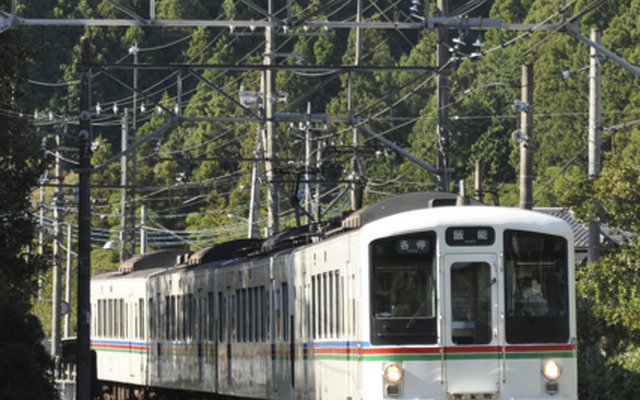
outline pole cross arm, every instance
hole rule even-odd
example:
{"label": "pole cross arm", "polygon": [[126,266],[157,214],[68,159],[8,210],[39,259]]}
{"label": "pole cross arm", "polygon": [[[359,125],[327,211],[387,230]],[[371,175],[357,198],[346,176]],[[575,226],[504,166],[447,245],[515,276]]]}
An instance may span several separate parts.
{"label": "pole cross arm", "polygon": [[387,146],[430,172],[439,173],[439,169],[424,161],[387,139],[382,135],[374,131],[362,124],[361,119],[355,119],[352,123],[355,127],[365,132],[370,135],[374,138],[382,142]]}
{"label": "pole cross arm", "polygon": [[125,150],[120,152],[99,165],[93,168],[90,172],[94,173],[102,170],[110,164],[136,149],[143,144],[156,137],[159,135],[164,133],[173,128],[179,124],[179,118],[170,118],[168,122],[150,134],[144,137],[139,140],[134,144],[130,146]]}
{"label": "pole cross arm", "polygon": [[1,33],[10,28],[14,19],[12,15],[4,11],[0,11],[0,33]]}
{"label": "pole cross arm", "polygon": [[568,34],[594,48],[599,52],[603,54],[607,57],[611,59],[624,68],[631,72],[637,76],[640,76],[640,69],[601,45],[593,41],[589,38],[581,34],[575,24],[571,24],[566,27],[565,32]]}
{"label": "pole cross arm", "polygon": [[137,14],[131,10],[119,4],[112,0],[106,0],[106,2],[110,4],[115,8],[122,12],[128,16],[138,21],[144,25],[149,24],[151,21],[144,18]]}

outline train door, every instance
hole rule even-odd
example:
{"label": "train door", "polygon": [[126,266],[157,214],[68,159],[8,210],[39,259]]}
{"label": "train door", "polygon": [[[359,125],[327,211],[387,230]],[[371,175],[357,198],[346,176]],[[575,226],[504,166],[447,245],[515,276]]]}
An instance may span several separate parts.
{"label": "train door", "polygon": [[444,341],[445,379],[448,396],[477,396],[472,398],[493,398],[499,392],[500,384],[498,333],[498,291],[496,263],[496,256],[492,254],[472,254],[445,256],[444,292],[445,296]]}

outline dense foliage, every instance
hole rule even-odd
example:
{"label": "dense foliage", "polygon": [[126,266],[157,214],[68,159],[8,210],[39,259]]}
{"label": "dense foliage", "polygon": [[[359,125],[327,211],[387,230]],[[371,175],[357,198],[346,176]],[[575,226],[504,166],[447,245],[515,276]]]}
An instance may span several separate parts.
{"label": "dense foliage", "polygon": [[43,344],[45,338],[40,322],[32,312],[32,303],[37,291],[37,277],[47,266],[42,258],[32,253],[29,247],[35,234],[35,223],[29,202],[29,194],[36,185],[43,171],[42,156],[39,137],[29,133],[31,129],[20,113],[25,110],[24,94],[19,88],[19,83],[25,80],[25,62],[34,55],[18,30],[3,33],[0,43],[0,52],[3,56],[0,65],[0,148],[0,374],[0,399],[53,399],[57,397],[53,380],[51,359]]}
{"label": "dense foliage", "polygon": [[[602,55],[603,173],[594,180],[587,180],[588,72],[589,50],[586,44],[559,30],[451,30],[450,39],[462,35],[466,45],[452,49],[451,60],[443,70],[449,81],[448,132],[451,136],[451,191],[457,191],[461,182],[472,188],[476,161],[483,160],[485,202],[518,205],[519,147],[510,134],[519,127],[520,115],[511,109],[512,101],[520,98],[522,64],[530,61],[534,67],[534,205],[573,207],[586,222],[596,218],[613,228],[624,230],[624,244],[604,249],[600,263],[579,266],[581,377],[581,398],[630,398],[637,394],[638,352],[637,285],[636,258],[640,187],[639,152],[640,78]],[[242,109],[237,103],[241,90],[261,94],[264,79],[259,69],[239,70],[232,66],[263,64],[266,50],[264,28],[198,28],[86,27],[25,27],[24,34],[40,47],[42,56],[28,66],[33,82],[21,87],[30,92],[38,110],[71,117],[71,132],[78,99],[76,63],[79,56],[78,38],[84,34],[91,36],[94,61],[111,65],[94,71],[93,88],[95,153],[92,164],[101,166],[120,150],[123,110],[136,108],[136,136],[149,139],[136,150],[134,203],[127,203],[137,214],[146,205],[150,228],[167,234],[155,247],[181,244],[197,249],[211,242],[244,235],[247,227],[228,216],[248,217],[254,167],[262,184],[266,182],[265,166],[252,160],[264,157],[259,108]],[[381,136],[433,166],[437,161],[436,30],[363,30],[359,37],[354,29],[318,29],[297,25],[276,30],[275,63],[287,66],[378,66],[362,72],[356,69],[295,71],[283,68],[275,73],[275,92],[280,96],[274,107],[283,115],[326,114],[326,122],[279,119],[275,124],[282,226],[291,226],[301,219],[307,172],[322,180],[320,202],[325,218],[349,210],[348,196],[341,195],[353,178],[361,178],[365,204],[395,193],[434,189],[439,177],[382,144],[375,136]],[[523,0],[491,0],[470,11],[470,15],[501,19],[502,23],[556,23],[584,13],[574,27],[587,37],[594,26],[602,31],[602,44],[634,65],[639,65],[640,0],[599,1]],[[92,176],[93,227],[106,233],[92,255],[94,272],[115,266],[118,254],[99,248],[105,239],[117,239],[121,220],[119,159]],[[266,16],[240,1],[156,0],[157,19],[264,20]],[[19,7],[24,17],[122,18],[122,14],[107,1],[89,0],[83,2],[24,0]],[[355,2],[329,3],[317,0],[294,1],[293,21],[351,21],[355,13]],[[417,21],[408,12],[411,2],[402,0],[393,7],[364,7],[363,19],[367,21]],[[161,130],[175,106],[187,119],[171,130]],[[121,0],[120,4],[147,18],[146,0]],[[305,169],[305,132],[310,126],[312,141],[311,170]],[[260,227],[266,226],[266,187],[261,185]],[[452,0],[447,3],[453,17],[473,2]],[[272,14],[284,20],[285,0],[273,1]],[[135,101],[128,87],[135,79],[140,93]],[[385,70],[379,67],[423,67],[419,70]],[[74,183],[77,175],[67,172],[65,182]],[[138,68],[115,68],[116,64],[129,65],[136,61]],[[72,204],[74,192],[65,188],[66,199]],[[61,130],[61,119],[48,124]],[[359,121],[368,131],[347,122]],[[136,46],[140,50],[135,57],[129,51]],[[156,63],[167,68],[145,68]],[[482,57],[469,57],[480,49]],[[48,307],[39,303],[45,316]],[[565,16],[559,9],[567,3]],[[430,16],[436,11],[432,0]]]}

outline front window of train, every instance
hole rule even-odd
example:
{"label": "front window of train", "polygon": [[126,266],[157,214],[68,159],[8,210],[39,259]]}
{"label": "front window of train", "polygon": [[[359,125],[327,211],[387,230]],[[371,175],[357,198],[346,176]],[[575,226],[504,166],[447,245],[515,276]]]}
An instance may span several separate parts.
{"label": "front window of train", "polygon": [[558,236],[522,231],[508,230],[504,232],[505,254],[505,293],[507,314],[506,319],[506,338],[508,343],[566,343],[569,339],[568,274],[568,247],[566,239]]}
{"label": "front window of train", "polygon": [[435,267],[435,233],[431,232],[422,233],[398,236],[376,240],[370,244],[369,250],[371,271],[371,324],[372,328],[371,343],[375,345],[402,344],[436,344],[436,290]]}

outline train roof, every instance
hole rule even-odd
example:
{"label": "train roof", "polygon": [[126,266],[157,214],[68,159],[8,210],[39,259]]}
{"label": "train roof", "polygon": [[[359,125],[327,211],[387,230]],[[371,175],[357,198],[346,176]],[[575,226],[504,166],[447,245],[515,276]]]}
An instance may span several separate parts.
{"label": "train roof", "polygon": [[[429,226],[486,226],[490,225],[496,227],[506,225],[513,229],[530,229],[534,228],[538,230],[573,236],[573,229],[562,219],[536,211],[514,207],[472,206],[460,207],[442,207],[438,209],[429,210],[427,220],[416,219],[416,213],[421,210],[412,210],[396,214],[394,218],[394,224],[405,227],[417,224],[423,226],[427,221]],[[390,230],[389,225],[384,218],[371,224],[376,229]]]}
{"label": "train roof", "polygon": [[396,214],[407,211],[426,208],[431,208],[447,206],[472,205],[485,205],[482,202],[452,193],[442,192],[415,192],[394,196],[383,200],[356,211],[345,218],[342,223],[342,228],[351,229],[359,228],[371,222],[387,216]]}
{"label": "train roof", "polygon": [[122,263],[117,272],[102,274],[106,277],[112,277],[119,274],[131,277],[147,276],[158,270],[165,270],[177,268],[192,268],[211,263],[224,265],[233,260],[268,254],[323,240],[327,237],[351,230],[360,228],[391,216],[409,215],[416,210],[434,209],[429,222],[434,225],[439,224],[466,223],[471,224],[482,223],[487,224],[488,219],[493,224],[520,222],[524,224],[564,224],[570,230],[569,226],[559,219],[533,211],[514,208],[487,206],[479,201],[451,193],[441,192],[413,192],[388,198],[353,212],[340,220],[333,220],[322,224],[288,228],[267,239],[240,239],[214,244],[193,253],[183,249],[160,250],[142,255],[136,255]]}
{"label": "train roof", "polygon": [[144,254],[137,254],[126,260],[120,265],[118,271],[121,273],[129,273],[154,268],[163,268],[174,266],[179,257],[189,253],[189,251],[185,249],[165,249],[163,250],[159,250]]}

